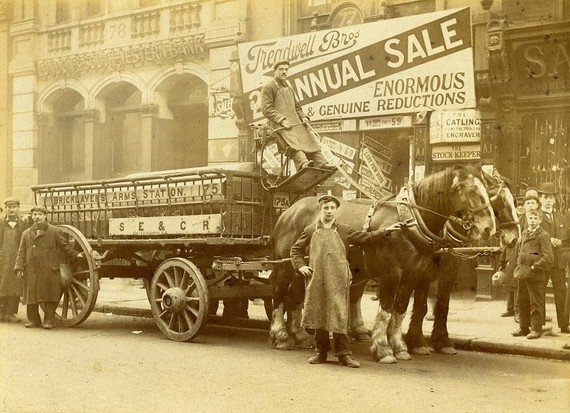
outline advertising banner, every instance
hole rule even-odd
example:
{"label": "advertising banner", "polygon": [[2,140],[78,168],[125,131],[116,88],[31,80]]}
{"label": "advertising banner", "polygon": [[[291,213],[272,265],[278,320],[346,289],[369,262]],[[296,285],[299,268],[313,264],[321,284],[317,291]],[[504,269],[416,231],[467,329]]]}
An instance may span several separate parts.
{"label": "advertising banner", "polygon": [[240,66],[244,96],[249,103],[246,117],[249,122],[261,120],[261,87],[272,78],[274,63],[285,58],[290,61],[288,82],[306,113],[314,120],[341,118],[353,118],[416,112],[424,110],[474,108],[475,104],[470,12],[470,8],[462,8],[302,34],[270,40],[255,41],[238,45]]}

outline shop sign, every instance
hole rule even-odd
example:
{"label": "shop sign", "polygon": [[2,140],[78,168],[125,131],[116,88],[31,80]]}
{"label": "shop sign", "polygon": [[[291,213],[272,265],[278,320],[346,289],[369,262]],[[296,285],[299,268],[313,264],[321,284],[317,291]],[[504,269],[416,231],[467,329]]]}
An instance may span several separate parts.
{"label": "shop sign", "polygon": [[432,147],[432,161],[447,161],[470,160],[479,160],[481,157],[481,147],[478,143],[473,145],[463,145],[441,146],[436,146]]}
{"label": "shop sign", "polygon": [[536,95],[549,96],[553,95],[570,93],[570,37],[567,33],[563,36],[550,34],[541,36],[535,40],[516,45],[514,52],[515,63],[514,68],[517,78],[515,93],[527,96]]}
{"label": "shop sign", "polygon": [[319,121],[311,122],[311,127],[317,132],[335,132],[352,131],[356,130],[356,120],[352,119],[341,119],[343,120],[325,121]]}
{"label": "shop sign", "polygon": [[[369,155],[379,167],[380,170],[384,173],[390,174],[392,169],[392,164],[389,162],[378,156],[376,151],[366,146],[362,148],[361,154],[361,158],[365,160]],[[366,154],[363,152],[366,151]]]}
{"label": "shop sign", "polygon": [[246,115],[248,122],[258,121],[264,117],[261,111],[261,87],[273,77],[273,64],[285,58],[290,61],[288,82],[307,115],[313,120],[324,120],[334,118],[355,118],[407,114],[426,110],[468,108],[475,107],[474,71],[471,32],[471,13],[468,7],[404,17],[266,40],[238,44],[243,93],[249,103]]}
{"label": "shop sign", "polygon": [[334,153],[348,159],[354,160],[357,150],[350,146],[338,141],[325,136],[322,139],[321,144],[326,146]]}
{"label": "shop sign", "polygon": [[347,201],[354,200],[357,198],[357,192],[356,190],[352,190],[348,189],[342,191],[342,196],[343,200]]}
{"label": "shop sign", "polygon": [[376,199],[380,199],[386,196],[391,194],[389,191],[385,190],[378,186],[375,182],[363,177],[362,177],[359,182],[360,185],[369,193]]}
{"label": "shop sign", "polygon": [[109,235],[116,236],[141,236],[164,235],[216,234],[221,232],[222,224],[222,219],[220,214],[215,215],[200,215],[178,216],[148,217],[118,218],[113,218],[109,219]]}
{"label": "shop sign", "polygon": [[387,179],[383,173],[381,168],[379,164],[376,159],[368,148],[362,148],[362,158],[364,162],[370,171],[373,178],[378,184],[379,186],[384,187],[388,187]]}
{"label": "shop sign", "polygon": [[431,144],[438,143],[473,142],[479,142],[481,139],[481,113],[477,110],[462,110],[460,111],[437,111],[433,112],[430,118],[430,129],[429,140]]}
{"label": "shop sign", "polygon": [[90,73],[104,73],[119,72],[129,69],[145,66],[171,64],[178,61],[186,61],[193,58],[207,55],[207,50],[204,40],[204,34],[193,36],[168,40],[164,40],[121,47],[95,50],[83,53],[55,57],[37,61],[37,68],[38,76],[43,79],[54,78],[77,78]]}
{"label": "shop sign", "polygon": [[391,159],[393,155],[393,152],[391,148],[374,139],[370,137],[365,135],[362,142],[365,146],[367,146],[375,151],[379,154],[389,159]]}
{"label": "shop sign", "polygon": [[392,180],[384,176],[385,175],[380,176],[374,175],[370,169],[366,165],[361,164],[359,168],[359,174],[363,177],[376,182],[379,186],[384,188],[389,191],[392,186]]}
{"label": "shop sign", "polygon": [[369,118],[360,120],[359,125],[359,130],[384,129],[396,128],[407,127],[412,127],[412,117],[410,116],[396,115],[398,116],[388,116]]}

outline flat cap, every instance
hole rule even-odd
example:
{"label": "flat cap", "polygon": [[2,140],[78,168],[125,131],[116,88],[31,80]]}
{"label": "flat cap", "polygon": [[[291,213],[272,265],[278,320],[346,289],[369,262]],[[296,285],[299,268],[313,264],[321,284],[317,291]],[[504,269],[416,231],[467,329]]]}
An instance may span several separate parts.
{"label": "flat cap", "polygon": [[47,214],[47,209],[45,207],[41,206],[33,206],[30,211],[33,212],[35,211],[40,212],[44,214]]}
{"label": "flat cap", "polygon": [[13,204],[20,205],[20,200],[14,197],[7,197],[4,201],[4,205]]}
{"label": "flat cap", "polygon": [[278,66],[282,64],[287,64],[285,65],[290,66],[290,61],[286,59],[281,59],[277,61],[273,64],[273,70],[275,70]]}
{"label": "flat cap", "polygon": [[321,196],[317,200],[319,204],[320,204],[324,202],[335,202],[336,206],[339,207],[340,207],[340,200],[336,197],[332,195],[326,194]]}

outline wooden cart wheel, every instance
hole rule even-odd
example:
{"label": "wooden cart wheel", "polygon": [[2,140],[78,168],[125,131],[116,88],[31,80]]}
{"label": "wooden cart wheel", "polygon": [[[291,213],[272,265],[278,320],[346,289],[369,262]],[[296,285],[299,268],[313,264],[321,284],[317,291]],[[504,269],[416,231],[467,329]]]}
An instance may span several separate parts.
{"label": "wooden cart wheel", "polygon": [[186,259],[177,257],[169,259],[160,264],[153,276],[150,287],[151,305],[153,316],[158,327],[170,340],[181,341],[188,341],[197,336],[207,320],[209,305],[209,296],[206,282],[200,271],[193,263]]}
{"label": "wooden cart wheel", "polygon": [[97,299],[99,289],[98,268],[95,260],[93,256],[91,247],[84,235],[75,227],[67,225],[60,225],[59,227],[64,234],[68,236],[74,250],[78,253],[83,252],[85,258],[76,263],[66,264],[62,264],[62,270],[69,270],[68,277],[62,277],[62,296],[56,312],[56,322],[60,325],[69,327],[79,325],[88,318],[94,307]]}

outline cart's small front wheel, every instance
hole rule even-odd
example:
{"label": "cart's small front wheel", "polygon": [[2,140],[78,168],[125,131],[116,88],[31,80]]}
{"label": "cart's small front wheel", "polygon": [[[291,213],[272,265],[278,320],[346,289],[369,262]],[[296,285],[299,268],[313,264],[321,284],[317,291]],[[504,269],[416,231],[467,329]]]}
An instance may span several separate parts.
{"label": "cart's small front wheel", "polygon": [[154,319],[160,330],[169,338],[176,341],[188,341],[197,336],[206,322],[209,306],[209,296],[206,283],[200,271],[193,263],[186,259],[177,257],[169,259],[160,264],[153,276],[150,287],[150,302]]}

